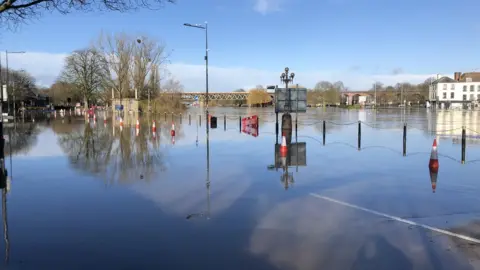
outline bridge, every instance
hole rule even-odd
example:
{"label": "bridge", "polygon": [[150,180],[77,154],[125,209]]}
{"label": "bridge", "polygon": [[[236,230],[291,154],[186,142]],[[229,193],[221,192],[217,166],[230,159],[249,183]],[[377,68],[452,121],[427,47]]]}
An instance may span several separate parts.
{"label": "bridge", "polygon": [[[248,97],[249,92],[210,92],[208,95],[208,99],[211,100],[246,100]],[[203,100],[207,97],[205,92],[183,92],[185,93],[180,93],[183,100],[195,100],[195,97],[198,97],[199,100]]]}

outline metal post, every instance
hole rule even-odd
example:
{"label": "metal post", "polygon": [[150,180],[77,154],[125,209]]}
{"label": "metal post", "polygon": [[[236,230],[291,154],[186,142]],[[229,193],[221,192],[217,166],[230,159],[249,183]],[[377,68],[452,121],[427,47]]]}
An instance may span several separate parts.
{"label": "metal post", "polygon": [[167,119],[167,114],[168,113],[164,112],[164,120],[166,123]]}
{"label": "metal post", "polygon": [[361,121],[358,121],[358,149],[360,152],[361,148]]}
{"label": "metal post", "polygon": [[191,125],[191,114],[189,114],[189,125]]}
{"label": "metal post", "polygon": [[226,114],[224,114],[224,131],[226,131]]}
{"label": "metal post", "polygon": [[377,84],[375,81],[374,88],[374,107],[376,110],[377,106],[377,92],[376,88]]}
{"label": "metal post", "polygon": [[201,119],[201,113],[199,116],[199,125],[201,128],[201,121],[202,117]]}
{"label": "metal post", "polygon": [[462,131],[461,148],[461,163],[464,164],[465,164],[465,160],[466,144],[466,127],[464,126],[462,127]]}
{"label": "metal post", "polygon": [[208,71],[208,25],[206,21],[205,24],[205,39],[206,51],[205,55],[206,73],[206,108],[207,114],[208,116],[208,112],[209,90]]}
{"label": "metal post", "polygon": [[323,124],[322,134],[323,132],[322,136],[323,134],[323,145],[325,145],[326,139],[326,122],[324,119]]}
{"label": "metal post", "polygon": [[406,156],[406,150],[407,134],[407,125],[408,124],[404,123],[403,130],[403,156]]}
{"label": "metal post", "polygon": [[276,112],[276,144],[278,144],[278,139],[279,129],[278,116],[278,112]]}
{"label": "metal post", "polygon": [[[7,116],[10,111],[10,105],[8,101],[8,97],[9,83],[9,71],[8,56],[8,52],[7,50],[5,51],[6,57],[6,86],[7,104]],[[3,116],[3,112],[2,110],[2,114]],[[3,88],[2,91],[3,93]]]}
{"label": "metal post", "polygon": [[241,124],[242,120],[241,122],[241,116],[239,116],[239,133],[241,133]]}

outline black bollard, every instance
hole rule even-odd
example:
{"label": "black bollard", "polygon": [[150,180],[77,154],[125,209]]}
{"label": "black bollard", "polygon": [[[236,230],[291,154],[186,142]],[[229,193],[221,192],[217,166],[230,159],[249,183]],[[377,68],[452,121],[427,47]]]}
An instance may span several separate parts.
{"label": "black bollard", "polygon": [[361,148],[361,121],[359,121],[358,124],[358,149],[360,152]]}
{"label": "black bollard", "polygon": [[191,125],[191,114],[189,114],[189,125]]}
{"label": "black bollard", "polygon": [[166,123],[167,119],[167,113],[165,111],[164,116],[164,120]]}
{"label": "black bollard", "polygon": [[403,130],[403,156],[406,156],[406,150],[407,134],[407,125],[408,124],[404,123]]}
{"label": "black bollard", "polygon": [[226,114],[224,114],[224,131],[226,131]]}
{"label": "black bollard", "polygon": [[241,133],[241,124],[242,120],[241,122],[241,116],[239,116],[239,133]]}
{"label": "black bollard", "polygon": [[201,128],[201,119],[202,119],[200,114],[199,117],[199,125]]}
{"label": "black bollard", "polygon": [[180,113],[179,118],[180,116],[179,123],[182,124],[182,114],[181,115]]}
{"label": "black bollard", "polygon": [[323,132],[322,136],[323,134],[323,145],[325,145],[326,139],[326,122],[324,119],[323,124],[322,134]]}
{"label": "black bollard", "polygon": [[465,164],[465,160],[466,144],[466,128],[464,125],[462,128],[461,149],[461,163],[464,164]]}

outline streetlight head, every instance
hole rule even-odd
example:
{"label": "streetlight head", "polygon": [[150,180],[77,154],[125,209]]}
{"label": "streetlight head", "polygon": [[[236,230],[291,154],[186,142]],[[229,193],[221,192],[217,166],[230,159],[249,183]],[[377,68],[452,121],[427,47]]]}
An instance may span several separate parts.
{"label": "streetlight head", "polygon": [[286,74],[285,73],[282,73],[280,77],[282,81],[283,79],[284,81]]}
{"label": "streetlight head", "polygon": [[290,76],[292,80],[295,76],[295,73],[291,73],[291,75]]}
{"label": "streetlight head", "polygon": [[287,66],[285,69],[286,74],[287,73],[289,72],[289,68]]}
{"label": "streetlight head", "polygon": [[135,40],[138,42],[136,43],[140,43],[138,44],[142,43],[142,40],[140,39]]}

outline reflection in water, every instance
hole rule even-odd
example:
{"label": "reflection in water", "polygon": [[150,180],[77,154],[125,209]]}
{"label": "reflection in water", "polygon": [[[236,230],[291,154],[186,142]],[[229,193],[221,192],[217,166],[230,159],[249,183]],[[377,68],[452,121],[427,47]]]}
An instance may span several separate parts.
{"label": "reflection in water", "polygon": [[[207,122],[206,129],[206,178],[206,182],[207,204],[207,212],[205,213],[201,212],[199,213],[189,214],[186,218],[186,219],[190,219],[196,217],[206,217],[206,219],[210,219],[211,210],[210,201],[210,149],[209,130],[209,126]],[[198,124],[197,127],[197,139],[196,144],[198,147]]]}
{"label": "reflection in water", "polygon": [[437,185],[438,168],[434,169],[436,168],[429,167],[430,180],[431,182],[432,192],[435,193]]}
{"label": "reflection in water", "polygon": [[[92,122],[85,124],[81,124],[71,128],[70,132],[63,134],[59,134],[58,139],[59,145],[68,156],[73,167],[91,173],[105,175],[109,184],[117,181],[123,183],[134,181],[134,179],[143,179],[150,181],[158,168],[161,171],[165,170],[165,154],[166,148],[161,146],[160,141],[170,137],[170,131],[165,122],[158,132],[153,133],[147,120],[143,121],[138,132],[135,126],[136,120],[125,118],[123,125],[119,125],[119,119],[112,118],[111,128],[100,125],[96,125]],[[182,133],[177,131],[174,137],[182,137]]]}
{"label": "reflection in water", "polygon": [[296,172],[298,172],[298,166],[306,166],[306,142],[298,142],[298,137],[295,133],[295,143],[287,144],[287,153],[285,157],[282,157],[280,149],[281,145],[277,143],[275,145],[275,160],[274,167],[277,171],[279,167],[282,168],[283,172],[280,178],[285,190],[288,190],[290,186],[294,184],[295,181],[293,177],[293,173],[288,172],[289,167],[296,167]]}

